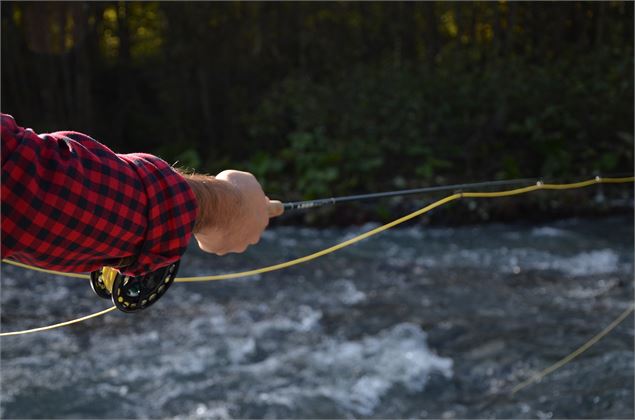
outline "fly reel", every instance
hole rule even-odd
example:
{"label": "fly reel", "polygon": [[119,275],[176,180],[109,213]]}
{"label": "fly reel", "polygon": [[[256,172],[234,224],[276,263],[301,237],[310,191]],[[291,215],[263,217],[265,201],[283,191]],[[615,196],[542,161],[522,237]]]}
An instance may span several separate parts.
{"label": "fly reel", "polygon": [[142,276],[129,276],[121,274],[119,271],[112,267],[103,267],[102,269],[91,272],[90,277],[90,282],[92,290],[100,297],[106,299],[111,299],[117,308],[124,312],[136,312],[144,309],[155,303],[164,294],[174,281],[179,265],[179,261]]}

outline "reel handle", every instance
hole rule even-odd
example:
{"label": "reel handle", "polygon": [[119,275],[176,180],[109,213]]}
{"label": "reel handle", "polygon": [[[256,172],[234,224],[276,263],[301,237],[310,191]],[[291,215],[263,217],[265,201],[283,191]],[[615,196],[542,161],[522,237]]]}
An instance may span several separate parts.
{"label": "reel handle", "polygon": [[280,216],[284,213],[284,207],[282,202],[278,200],[270,200],[268,204],[268,212],[269,218],[272,218]]}

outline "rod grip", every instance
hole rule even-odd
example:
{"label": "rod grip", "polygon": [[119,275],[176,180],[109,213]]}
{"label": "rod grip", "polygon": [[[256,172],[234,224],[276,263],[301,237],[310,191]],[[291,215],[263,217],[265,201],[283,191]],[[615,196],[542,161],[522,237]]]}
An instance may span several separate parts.
{"label": "rod grip", "polygon": [[278,200],[270,200],[268,204],[268,213],[270,218],[278,217],[284,213],[284,206],[282,202]]}

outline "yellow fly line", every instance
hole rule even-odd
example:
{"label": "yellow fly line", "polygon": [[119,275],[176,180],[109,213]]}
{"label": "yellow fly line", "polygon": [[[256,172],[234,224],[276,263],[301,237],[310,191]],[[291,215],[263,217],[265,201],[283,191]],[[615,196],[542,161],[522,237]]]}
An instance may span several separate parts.
{"label": "yellow fly line", "polygon": [[[364,233],[348,240],[312,254],[285,262],[252,270],[240,272],[217,275],[176,278],[176,282],[199,282],[232,279],[256,275],[286,268],[307,262],[349,246],[424,214],[436,208],[461,198],[494,198],[518,195],[540,190],[564,190],[581,188],[596,184],[607,183],[630,183],[635,182],[635,177],[605,178],[596,177],[596,178],[584,181],[572,183],[545,183],[539,182],[535,185],[508,190],[492,192],[464,192],[452,194],[418,210],[393,221]],[[514,394],[565,365],[588,349],[613,330],[630,314],[634,311],[635,305],[631,304],[624,312],[602,331],[566,357],[515,386],[511,391]],[[0,333],[0,337],[33,333],[55,329],[101,316],[115,309],[114,306],[107,309],[79,318],[64,322],[43,327],[20,331]],[[23,268],[51,274],[69,277],[88,279],[88,275],[68,273],[47,270],[8,260],[2,261]]]}
{"label": "yellow fly line", "polygon": [[84,274],[70,273],[62,272],[51,270],[44,269],[22,263],[16,261],[3,259],[2,262],[22,268],[44,273],[49,274],[67,277],[77,278],[84,279],[90,279],[89,275]]}
{"label": "yellow fly line", "polygon": [[530,377],[526,380],[518,384],[511,389],[511,394],[513,395],[534,383],[540,380],[551,373],[567,364],[590,348],[613,330],[635,310],[635,304],[631,303],[621,314],[599,333],[594,336],[581,346],[565,357],[548,367]]}
{"label": "yellow fly line", "polygon": [[19,335],[31,333],[40,332],[54,329],[70,325],[101,316],[116,309],[116,305],[106,309],[86,316],[55,324],[47,326],[25,330],[12,332],[6,332],[0,334],[1,337],[8,336]]}

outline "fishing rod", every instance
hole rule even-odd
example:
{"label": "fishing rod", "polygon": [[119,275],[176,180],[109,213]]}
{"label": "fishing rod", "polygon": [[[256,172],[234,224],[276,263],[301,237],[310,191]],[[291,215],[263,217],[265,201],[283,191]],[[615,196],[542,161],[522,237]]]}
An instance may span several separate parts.
{"label": "fishing rod", "polygon": [[516,185],[526,184],[531,185],[542,180],[534,178],[518,179],[493,181],[436,186],[432,186],[412,189],[408,189],[366,194],[361,194],[318,199],[312,200],[281,203],[283,211],[303,210],[310,209],[347,202],[378,199],[382,198],[446,191],[459,191],[485,187]]}

